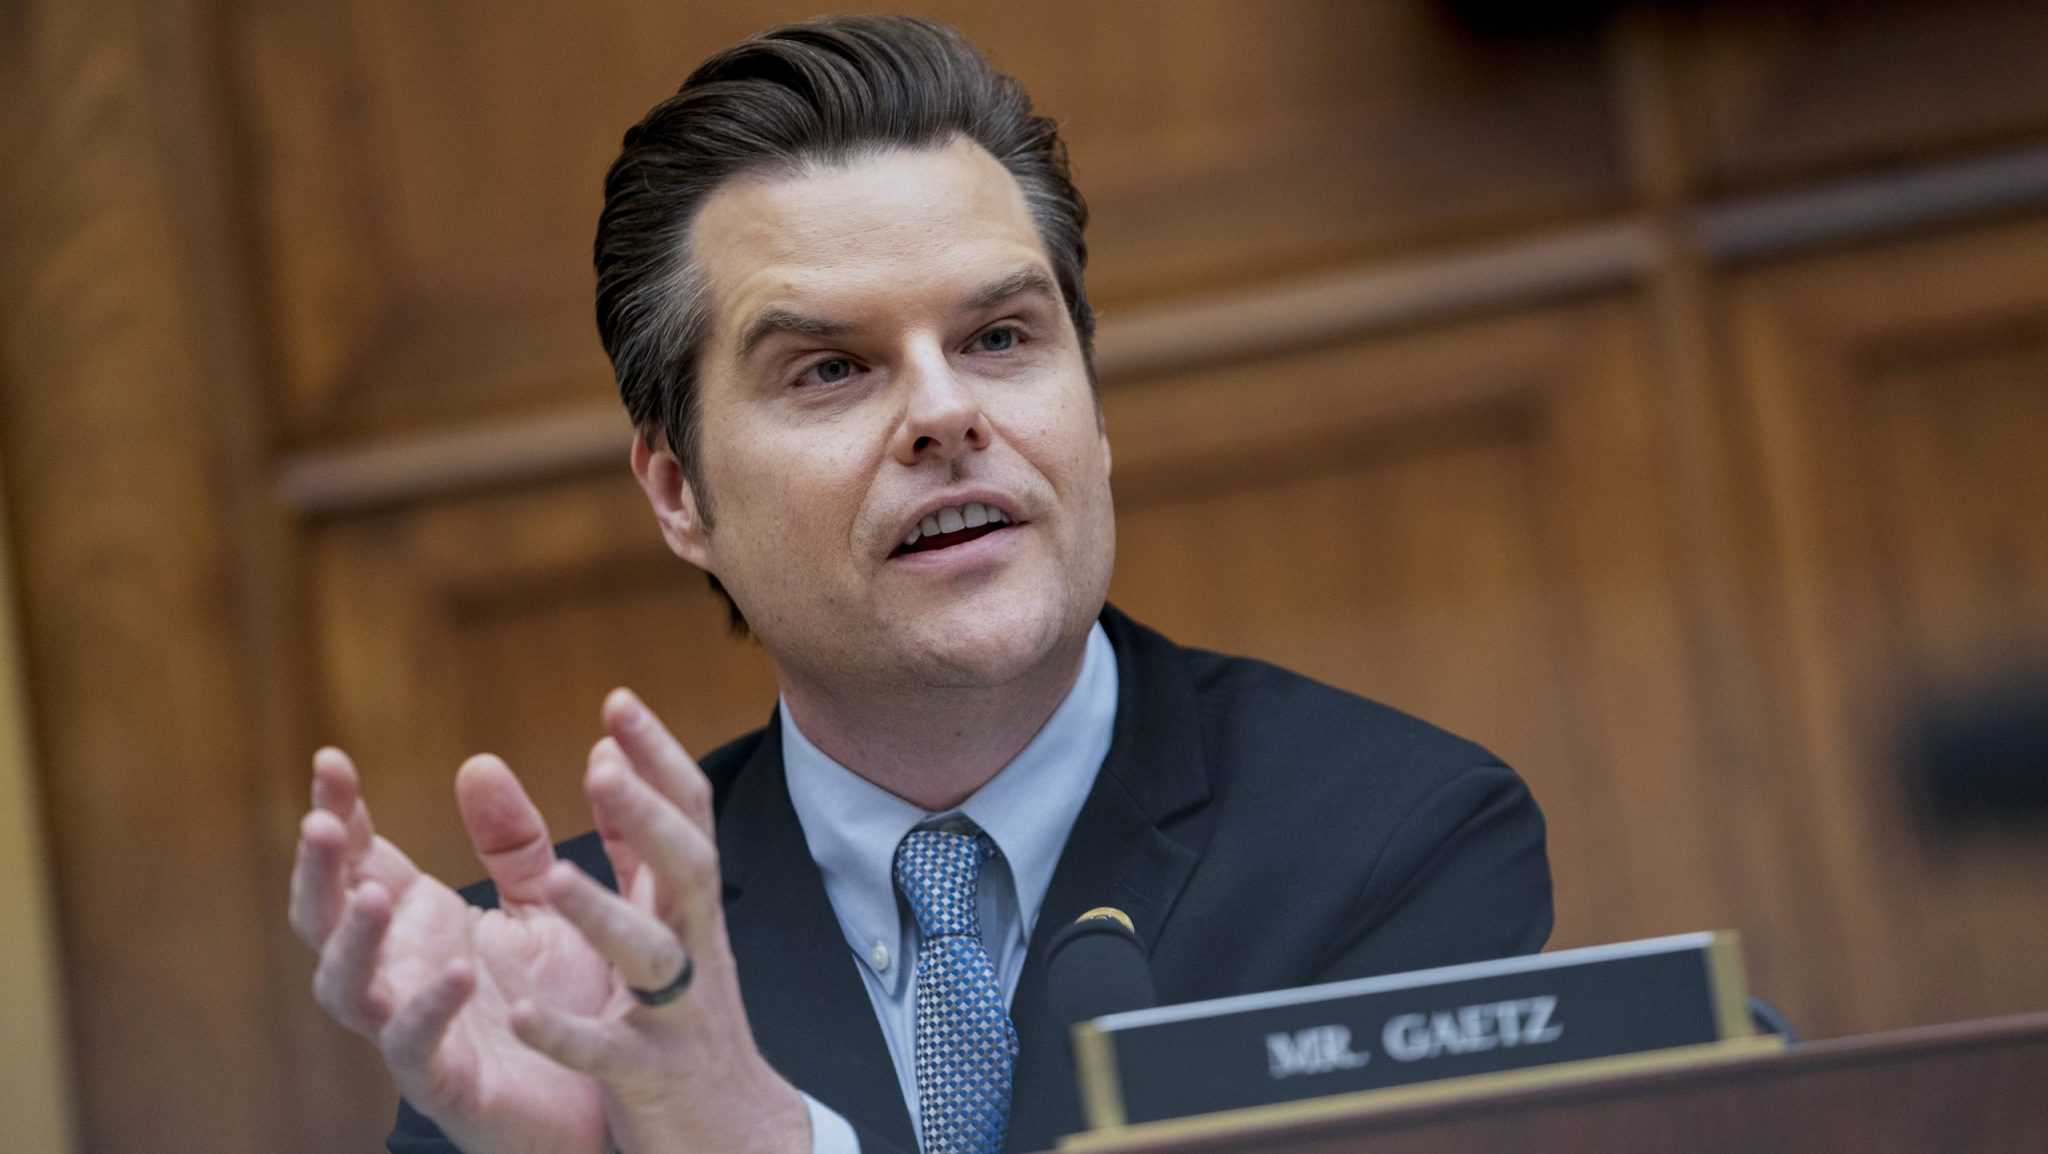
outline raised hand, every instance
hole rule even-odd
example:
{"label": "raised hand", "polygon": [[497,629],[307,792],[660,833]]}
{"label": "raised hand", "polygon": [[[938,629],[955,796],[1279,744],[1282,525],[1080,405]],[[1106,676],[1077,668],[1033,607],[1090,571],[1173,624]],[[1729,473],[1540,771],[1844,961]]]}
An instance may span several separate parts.
{"label": "raised hand", "polygon": [[375,1041],[402,1094],[469,1154],[598,1154],[609,1149],[602,1097],[593,1079],[566,1069],[521,1042],[511,1027],[511,1006],[524,1001],[566,1013],[591,1013],[606,1005],[617,990],[610,965],[572,924],[543,902],[541,891],[555,859],[543,820],[508,768],[495,757],[473,757],[457,774],[458,801],[474,847],[500,893],[501,909],[482,911],[415,866],[395,845],[374,833],[353,764],[339,750],[323,749],[314,758],[313,810],[304,818],[292,886],[291,913],[294,929],[321,954],[314,985],[317,1000],[342,1025]]}
{"label": "raised hand", "polygon": [[[697,765],[637,697],[621,689],[604,706],[605,737],[592,751],[586,784],[601,835],[624,892],[614,895],[565,862],[549,866],[541,883],[546,897],[613,964],[620,983],[600,1008],[584,1009],[537,997],[515,1004],[510,1022],[520,1038],[557,1061],[598,1081],[613,1139],[626,1154],[708,1150],[792,1154],[810,1149],[809,1115],[800,1094],[767,1064],[752,1040],[725,925],[709,783]],[[657,990],[672,984],[687,963],[693,975],[683,996],[659,1005],[642,1005],[630,989]]]}
{"label": "raised hand", "polygon": [[[320,953],[315,998],[338,1022],[376,1042],[402,1094],[467,1154],[595,1154],[615,1148],[630,1154],[691,1150],[797,1153],[810,1147],[809,1115],[801,1095],[769,1066],[752,1041],[725,927],[709,784],[697,765],[637,697],[621,689],[604,703],[605,737],[592,750],[585,784],[604,846],[624,894],[614,894],[555,856],[542,818],[506,765],[491,756],[473,758],[457,773],[458,800],[474,849],[500,893],[499,910],[477,910],[373,831],[354,767],[339,750],[322,749],[314,760],[314,807],[304,820],[292,887],[292,925]],[[669,986],[688,963],[694,975],[683,995],[661,1006],[643,1005],[631,992]]]}

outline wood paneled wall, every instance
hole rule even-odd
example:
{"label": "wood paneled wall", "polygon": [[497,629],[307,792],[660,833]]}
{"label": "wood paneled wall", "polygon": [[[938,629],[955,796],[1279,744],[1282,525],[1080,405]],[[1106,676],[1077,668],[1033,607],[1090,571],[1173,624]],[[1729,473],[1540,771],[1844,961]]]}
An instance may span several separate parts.
{"label": "wood paneled wall", "polygon": [[[50,1154],[71,1154],[75,1149],[67,1040],[61,1022],[62,988],[39,786],[35,779],[25,716],[26,703],[9,574],[0,570],[0,1034],[9,1040],[0,1057],[0,1149],[46,1151]],[[0,539],[0,563],[6,560],[6,542]]]}
{"label": "wood paneled wall", "polygon": [[[2048,622],[2048,96],[2048,16],[2033,2],[1700,3],[1634,9],[1529,36],[1479,35],[1439,0],[1184,0],[1108,5],[917,5],[968,30],[1063,120],[1090,204],[1105,409],[1118,454],[1119,603],[1186,642],[1263,656],[1411,710],[1486,742],[1529,777],[1551,820],[1561,946],[1721,925],[1744,929],[1757,986],[1815,1036],[2048,1006],[2048,844],[2011,833],[1929,840],[1899,784],[1898,720],[1918,694],[2039,651]],[[625,429],[590,322],[588,239],[618,134],[711,49],[811,7],[781,3],[442,4],[370,0],[19,0],[0,16],[0,455],[66,958],[83,1145],[93,1151],[363,1150],[383,1131],[392,1097],[373,1054],[321,1018],[306,994],[311,962],[283,926],[284,885],[310,748],[334,740],[359,753],[383,828],[444,876],[470,877],[449,786],[460,757],[488,747],[522,769],[559,834],[582,828],[577,775],[605,688],[633,683],[701,750],[762,720],[773,693],[761,654],[724,633],[719,604],[662,546],[624,466]]]}

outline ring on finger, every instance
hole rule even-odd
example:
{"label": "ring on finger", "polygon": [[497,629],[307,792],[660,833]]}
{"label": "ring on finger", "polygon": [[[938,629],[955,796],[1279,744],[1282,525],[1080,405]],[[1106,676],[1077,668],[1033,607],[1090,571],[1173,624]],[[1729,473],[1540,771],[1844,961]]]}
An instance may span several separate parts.
{"label": "ring on finger", "polygon": [[694,975],[694,963],[690,955],[685,951],[679,974],[668,984],[652,990],[629,986],[629,991],[637,1001],[646,1006],[660,1006],[676,1000],[688,989]]}

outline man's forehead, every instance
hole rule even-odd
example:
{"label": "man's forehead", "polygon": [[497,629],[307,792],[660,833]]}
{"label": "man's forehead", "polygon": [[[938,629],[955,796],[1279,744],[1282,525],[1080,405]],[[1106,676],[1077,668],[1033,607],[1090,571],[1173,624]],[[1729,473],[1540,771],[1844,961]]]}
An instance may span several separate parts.
{"label": "man's forehead", "polygon": [[1027,267],[1048,268],[1043,247],[1021,192],[1011,175],[980,146],[959,139],[943,148],[870,154],[837,164],[820,163],[795,172],[753,175],[732,180],[707,199],[691,230],[693,257],[725,329],[762,308],[841,298],[854,305],[871,293],[927,292],[939,295],[971,293]]}

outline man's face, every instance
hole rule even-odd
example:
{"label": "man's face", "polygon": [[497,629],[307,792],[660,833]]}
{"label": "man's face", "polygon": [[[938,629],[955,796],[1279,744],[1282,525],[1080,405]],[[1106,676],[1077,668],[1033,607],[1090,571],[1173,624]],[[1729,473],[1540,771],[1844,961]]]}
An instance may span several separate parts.
{"label": "man's face", "polygon": [[890,152],[787,177],[736,178],[706,200],[690,234],[694,257],[708,288],[715,325],[700,363],[701,471],[714,526],[664,519],[677,552],[717,574],[779,666],[831,693],[865,686],[996,686],[1044,668],[1047,661],[1073,655],[1107,592],[1114,550],[1109,451],[1074,330],[1018,185],[983,148],[959,139],[940,149]]}

